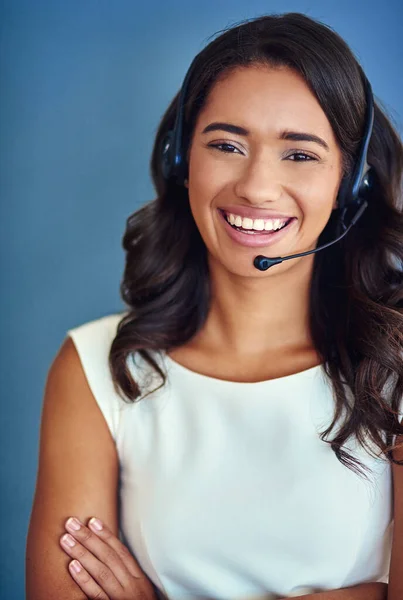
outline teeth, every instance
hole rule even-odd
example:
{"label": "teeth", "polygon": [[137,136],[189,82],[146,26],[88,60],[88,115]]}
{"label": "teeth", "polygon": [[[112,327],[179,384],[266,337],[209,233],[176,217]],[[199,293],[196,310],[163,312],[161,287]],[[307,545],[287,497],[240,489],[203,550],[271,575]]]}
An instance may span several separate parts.
{"label": "teeth", "polygon": [[230,213],[226,213],[225,215],[228,222],[232,225],[248,230],[267,231],[276,230],[280,229],[285,223],[288,219],[270,219],[266,220],[260,219],[242,218],[241,216]]}

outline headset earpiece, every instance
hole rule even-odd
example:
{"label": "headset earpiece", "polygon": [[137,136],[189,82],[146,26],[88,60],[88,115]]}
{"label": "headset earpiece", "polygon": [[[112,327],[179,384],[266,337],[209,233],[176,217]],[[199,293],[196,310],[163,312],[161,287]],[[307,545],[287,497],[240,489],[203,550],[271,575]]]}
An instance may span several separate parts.
{"label": "headset earpiece", "polygon": [[161,166],[163,176],[165,180],[173,180],[178,185],[183,186],[187,173],[187,167],[186,160],[184,156],[185,146],[184,133],[185,103],[188,89],[189,81],[194,69],[195,65],[203,51],[201,51],[193,60],[186,74],[180,91],[178,95],[177,109],[175,121],[173,129],[167,132],[162,145]]}
{"label": "headset earpiece", "polygon": [[185,178],[187,174],[187,165],[182,156],[182,150],[180,142],[182,139],[181,133],[183,128],[178,124],[178,128],[168,131],[163,141],[162,146],[161,168],[164,179],[173,181],[178,185],[184,185]]}
{"label": "headset earpiece", "polygon": [[373,190],[374,186],[374,177],[375,175],[373,167],[372,169],[366,162],[366,170],[360,184],[358,194],[359,199],[366,198],[371,191]]}
{"label": "headset earpiece", "polygon": [[367,156],[369,144],[372,133],[374,118],[374,103],[371,85],[363,73],[366,104],[366,111],[364,129],[354,165],[352,173],[347,177],[343,178],[339,189],[338,198],[338,205],[341,215],[345,215],[347,211],[343,209],[354,207],[358,210],[369,193],[373,188],[375,174],[373,168],[367,163]]}
{"label": "headset earpiece", "polygon": [[172,173],[172,166],[173,162],[172,157],[173,133],[174,134],[173,130],[170,130],[166,135],[162,143],[162,156],[161,165],[163,177],[167,180],[171,177]]}

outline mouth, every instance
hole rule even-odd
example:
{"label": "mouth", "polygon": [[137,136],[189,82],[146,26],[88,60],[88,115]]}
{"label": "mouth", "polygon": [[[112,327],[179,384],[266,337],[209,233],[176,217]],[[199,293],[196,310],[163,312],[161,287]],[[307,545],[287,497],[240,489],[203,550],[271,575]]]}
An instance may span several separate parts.
{"label": "mouth", "polygon": [[252,247],[262,247],[272,245],[289,233],[298,219],[294,217],[289,218],[283,225],[283,226],[276,230],[265,230],[261,231],[253,230],[247,230],[230,224],[227,219],[226,214],[222,209],[218,209],[220,220],[223,224],[224,228],[232,240],[242,245]]}

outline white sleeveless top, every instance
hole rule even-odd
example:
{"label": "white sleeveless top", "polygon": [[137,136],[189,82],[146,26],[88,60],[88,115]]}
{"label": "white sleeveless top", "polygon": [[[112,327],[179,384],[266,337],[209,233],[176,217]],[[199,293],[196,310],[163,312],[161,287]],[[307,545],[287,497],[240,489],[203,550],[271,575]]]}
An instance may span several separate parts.
{"label": "white sleeveless top", "polygon": [[[162,594],[173,600],[212,598],[222,600],[267,599],[351,586],[370,581],[388,582],[393,524],[392,468],[385,459],[376,459],[358,445],[349,441],[344,447],[372,469],[369,482],[341,464],[328,444],[318,437],[332,420],[334,400],[320,365],[282,378],[253,383],[239,383],[208,377],[185,368],[165,354],[153,354],[168,375],[165,386],[134,403],[124,402],[114,390],[108,364],[108,353],[122,313],[104,317],[67,331],[76,346],[90,387],[115,441],[120,463],[120,538]],[[162,380],[137,353],[128,366],[143,392],[155,390]]]}

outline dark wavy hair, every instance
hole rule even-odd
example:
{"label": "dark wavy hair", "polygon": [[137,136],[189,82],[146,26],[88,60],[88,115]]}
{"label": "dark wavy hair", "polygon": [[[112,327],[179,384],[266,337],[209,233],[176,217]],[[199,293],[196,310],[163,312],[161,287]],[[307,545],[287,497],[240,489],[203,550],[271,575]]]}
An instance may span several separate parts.
{"label": "dark wavy hair", "polygon": [[[403,198],[402,191],[403,145],[389,119],[376,101],[373,130],[369,146],[368,161],[375,171],[375,183],[366,211],[351,231],[338,243],[315,255],[310,295],[310,325],[315,347],[322,358],[324,372],[331,383],[335,402],[334,420],[320,437],[329,444],[341,463],[358,473],[368,468],[341,447],[352,435],[371,453],[366,435],[389,461],[399,464],[391,452],[402,446],[393,442],[393,436],[403,435],[403,427],[398,418],[399,404],[403,397]],[[157,197],[134,212],[128,219],[123,241],[126,260],[120,295],[129,309],[122,317],[110,350],[109,363],[116,391],[127,401],[135,401],[142,392],[131,374],[127,359],[136,352],[162,377],[161,388],[167,378],[149,351],[163,352],[185,344],[203,327],[209,310],[210,292],[207,252],[190,210],[187,188],[164,181],[161,169],[162,143],[167,132],[174,126],[179,93],[173,99],[160,122],[151,158],[151,173]],[[286,66],[303,76],[328,118],[342,151],[344,174],[349,175],[363,130],[366,107],[361,66],[343,39],[329,27],[300,13],[266,15],[239,23],[223,31],[202,50],[190,80],[185,108],[185,139],[191,139],[196,119],[214,83],[233,69],[250,65]],[[343,412],[345,416],[342,426],[332,441],[323,439],[330,433]],[[327,240],[326,226],[317,243]],[[345,385],[351,390],[353,401],[349,400]]]}

